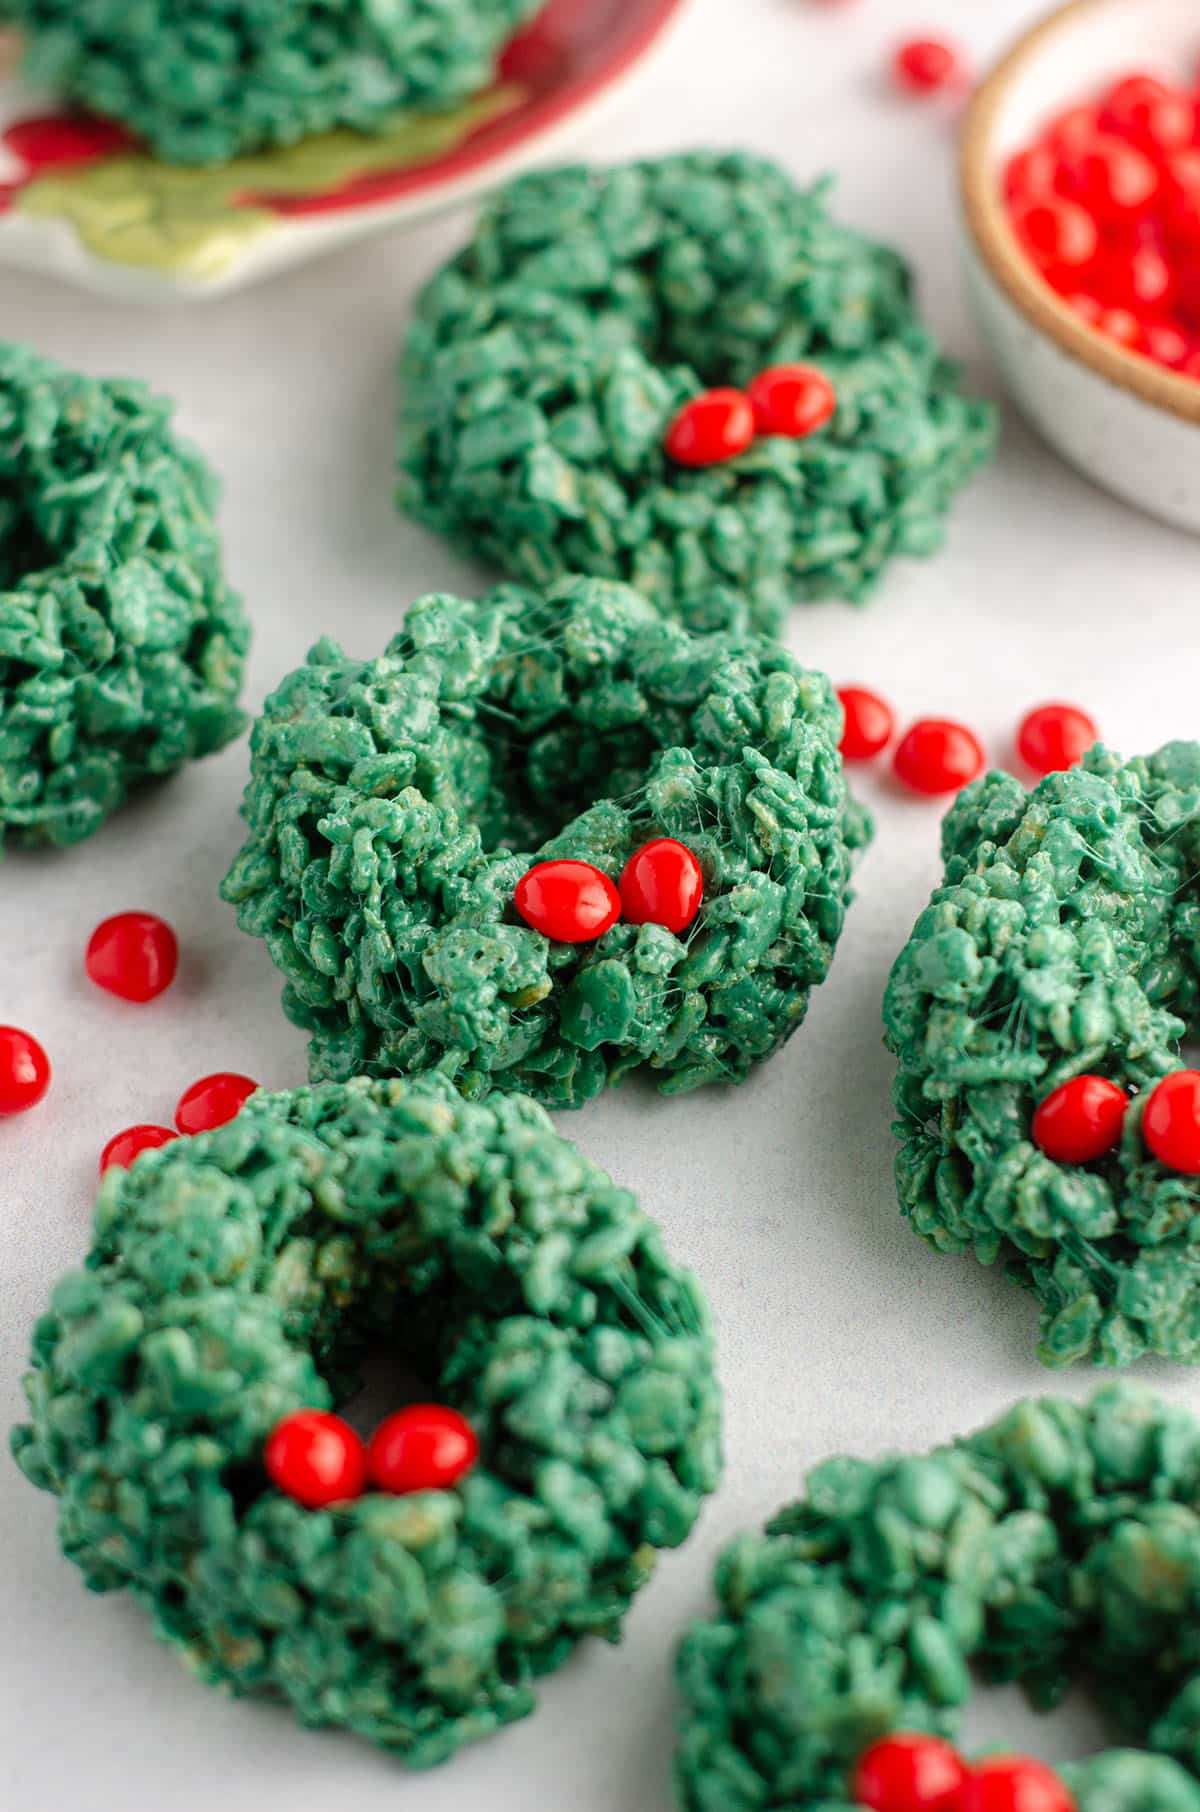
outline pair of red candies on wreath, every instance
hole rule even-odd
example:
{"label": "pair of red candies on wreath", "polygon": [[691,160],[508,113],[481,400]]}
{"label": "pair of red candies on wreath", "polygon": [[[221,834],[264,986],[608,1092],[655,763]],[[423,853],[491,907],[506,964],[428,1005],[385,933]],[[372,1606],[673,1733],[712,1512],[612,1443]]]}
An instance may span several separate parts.
{"label": "pair of red candies on wreath", "polygon": [[523,876],[514,893],[515,909],[526,923],[555,942],[580,943],[598,940],[622,918],[633,925],[656,924],[679,935],[695,920],[703,900],[703,874],[697,857],[685,844],[665,836],[645,843],[629,858],[617,884],[596,866],[581,860],[553,859],[536,864]]}
{"label": "pair of red candies on wreath", "polygon": [[280,1491],[311,1510],[353,1500],[371,1489],[394,1495],[454,1487],[475,1466],[479,1452],[478,1440],[469,1423],[454,1409],[440,1404],[412,1404],[386,1417],[366,1443],[351,1425],[332,1412],[301,1408],[280,1419],[267,1440],[263,1461],[269,1477]]}
{"label": "pair of red candies on wreath", "polygon": [[[1032,1135],[1037,1148],[1057,1163],[1078,1165],[1096,1161],[1110,1154],[1121,1143],[1131,1096],[1116,1083],[1100,1074],[1086,1073],[1065,1081],[1040,1102],[1033,1116]],[[1184,1175],[1200,1177],[1200,1070],[1182,1069],[1166,1076],[1150,1090],[1142,1116],[1140,1134],[1149,1152],[1167,1168]]]}
{"label": "pair of red candies on wreath", "polygon": [[862,1754],[853,1773],[852,1794],[856,1803],[872,1812],[1074,1812],[1075,1800],[1063,1781],[1048,1766],[1033,1758],[1014,1755],[995,1755],[974,1763],[967,1762],[948,1741],[934,1736],[902,1732],[880,1739]]}
{"label": "pair of red candies on wreath", "polygon": [[663,442],[668,457],[677,464],[698,468],[723,463],[743,453],[759,438],[774,437],[804,439],[828,423],[836,408],[836,394],[828,378],[816,368],[805,364],[784,364],[768,368],[756,376],[745,390],[729,387],[712,388],[689,400],[672,421]]}

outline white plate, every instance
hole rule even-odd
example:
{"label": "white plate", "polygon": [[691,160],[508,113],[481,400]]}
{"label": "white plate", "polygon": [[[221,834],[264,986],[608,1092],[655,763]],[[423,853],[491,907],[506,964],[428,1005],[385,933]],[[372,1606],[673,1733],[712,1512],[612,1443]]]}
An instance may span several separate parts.
{"label": "white plate", "polygon": [[119,129],[72,117],[23,86],[16,74],[20,43],[10,34],[0,44],[0,264],[57,274],[104,295],[151,303],[221,294],[296,265],[354,239],[464,201],[516,172],[575,130],[634,76],[683,10],[687,0],[550,0],[541,13],[505,50],[495,86],[452,112],[411,118],[378,136],[336,130],[285,149],[203,170],[166,165],[121,139]]}

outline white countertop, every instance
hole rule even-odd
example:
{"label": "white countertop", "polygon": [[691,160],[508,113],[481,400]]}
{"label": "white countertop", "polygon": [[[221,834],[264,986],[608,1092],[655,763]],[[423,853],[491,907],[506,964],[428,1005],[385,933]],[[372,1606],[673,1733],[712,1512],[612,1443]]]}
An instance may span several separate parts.
{"label": "white countertop", "polygon": [[[302,1733],[283,1709],[224,1699],[189,1680],[131,1603],[87,1595],[54,1541],[54,1506],[0,1459],[0,1805],[12,1812],[375,1812],[420,1806],[422,1812],[668,1812],[674,1707],[670,1659],[685,1622],[708,1606],[708,1569],[722,1543],[796,1493],[806,1468],[835,1450],[915,1449],[973,1426],[1025,1392],[1088,1393],[1098,1374],[1049,1375],[1033,1361],[1034,1305],[997,1274],[931,1254],[901,1223],[891,1182],[890,1062],[880,1043],[880,1000],[889,966],[936,878],[938,807],[890,791],[882,774],[859,782],[879,821],[834,971],[794,1042],[740,1090],[668,1101],[632,1088],[560,1123],[635,1190],[703,1280],[717,1312],[727,1421],[727,1479],[687,1549],[664,1558],[617,1651],[592,1645],[546,1685],[539,1714],[431,1776],[414,1777],[346,1735]],[[363,654],[380,648],[413,598],[432,588],[482,589],[488,575],[460,562],[391,509],[392,363],[413,291],[465,232],[459,217],[361,245],[296,275],[211,305],[158,313],[131,311],[34,278],[0,277],[0,331],[94,372],[138,373],[179,400],[181,421],[224,476],[228,564],[255,620],[251,705],[328,629]],[[214,889],[240,838],[236,810],[247,758],[242,744],[192,769],[69,855],[12,859],[0,868],[0,1016],[39,1035],[57,1067],[54,1090],[38,1111],[0,1127],[0,1423],[17,1420],[30,1326],[54,1278],[85,1253],[97,1155],[110,1133],[138,1119],[165,1120],[187,1081],[226,1066],[282,1087],[304,1079],[304,1039],[278,1012],[279,982],[262,945],[239,934]],[[962,500],[943,556],[895,568],[868,612],[831,605],[794,611],[788,640],[804,661],[885,691],[903,715],[961,714],[1005,760],[1017,720],[1030,704],[1063,695],[1092,709],[1111,744],[1130,753],[1197,732],[1197,543],[1128,512],[1071,474],[1009,418],[999,459]],[[778,157],[797,174],[840,170],[839,211],[900,243],[919,265],[927,313],[989,388],[959,297],[952,182],[952,109],[892,97],[880,72],[896,37],[941,23],[985,56],[1038,7],[1027,0],[695,1],[670,53],[579,148],[603,159],[700,143],[744,144]],[[82,979],[83,944],[99,918],[132,905],[160,911],[178,927],[185,953],[180,981],[150,1008],[124,1007]],[[995,1695],[971,1713],[977,1733],[1022,1735],[1052,1759],[1085,1741],[1081,1716],[1039,1730]],[[1152,1366],[1138,1374],[1200,1409],[1200,1377]]]}

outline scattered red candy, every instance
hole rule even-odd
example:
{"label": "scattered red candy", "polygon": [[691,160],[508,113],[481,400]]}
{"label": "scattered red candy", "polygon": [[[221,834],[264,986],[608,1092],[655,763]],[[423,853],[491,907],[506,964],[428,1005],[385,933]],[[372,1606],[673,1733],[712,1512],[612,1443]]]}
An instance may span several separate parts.
{"label": "scattered red candy", "polygon": [[556,942],[575,943],[594,941],[604,935],[620,918],[621,898],[611,879],[590,863],[561,858],[537,864],[523,876],[513,893],[516,911],[533,928]]}
{"label": "scattered red candy", "polygon": [[1003,189],[1014,234],[1050,287],[1059,293],[1080,320],[1119,348],[1187,377],[1200,377],[1200,98],[1183,86],[1136,71],[1111,85],[1097,103],[1077,106],[1049,122],[1037,139],[1011,155],[1004,168]]}
{"label": "scattered red candy", "polygon": [[621,876],[619,889],[624,918],[631,924],[657,924],[677,934],[683,932],[695,919],[703,900],[703,874],[697,857],[686,845],[672,838],[659,838],[646,843],[631,856]]}
{"label": "scattered red candy", "polygon": [[0,1117],[25,1112],[43,1099],[50,1085],[51,1067],[45,1051],[38,1041],[21,1029],[10,1026],[0,1026]]}
{"label": "scattered red candy", "polygon": [[1092,1074],[1076,1076],[1053,1090],[1039,1103],[1032,1120],[1032,1137],[1039,1149],[1053,1161],[1065,1164],[1085,1164],[1108,1154],[1120,1141],[1129,1100],[1127,1093],[1107,1078]]}
{"label": "scattered red candy", "polygon": [[897,747],[893,760],[895,774],[902,783],[913,791],[932,796],[958,791],[976,777],[984,767],[984,754],[978,739],[966,726],[952,720],[924,719],[917,722],[908,730]]}
{"label": "scattered red candy", "polygon": [[754,411],[748,396],[742,391],[730,388],[716,388],[701,394],[684,405],[668,430],[664,442],[666,454],[677,463],[691,467],[703,467],[729,460],[743,452],[752,444],[755,434]]}
{"label": "scattered red candy", "polygon": [[1077,764],[1083,756],[1099,739],[1099,732],[1093,719],[1079,707],[1067,703],[1055,702],[1037,707],[1029,712],[1018,727],[1017,747],[1022,760],[1039,776],[1066,770]]}
{"label": "scattered red candy", "polygon": [[759,435],[805,438],[827,423],[836,411],[836,393],[828,378],[816,368],[802,364],[772,366],[757,375],[747,391]]}
{"label": "scattered red candy", "polygon": [[893,62],[894,79],[901,88],[913,93],[928,93],[943,90],[962,81],[964,74],[964,65],[957,50],[946,41],[931,38],[907,41],[897,49]]}
{"label": "scattered red candy", "polygon": [[93,931],[87,947],[85,962],[87,974],[95,984],[126,1000],[143,1004],[161,994],[174,980],[178,963],[178,941],[172,928],[158,916],[143,912],[126,912],[106,919]]}
{"label": "scattered red candy", "polygon": [[427,1490],[452,1488],[472,1469],[479,1455],[479,1442],[469,1423],[453,1409],[434,1403],[408,1406],[387,1418],[374,1433],[368,1448],[368,1465],[371,1482],[382,1491],[398,1494]]}
{"label": "scattered red candy", "polygon": [[844,713],[844,727],[839,749],[846,761],[868,760],[881,753],[890,741],[894,732],[894,714],[890,706],[877,694],[865,688],[849,685],[836,692]]}
{"label": "scattered red candy", "polygon": [[1188,1175],[1200,1175],[1200,1071],[1185,1069],[1170,1074],[1157,1084],[1147,1100],[1142,1119],[1142,1133],[1146,1144],[1154,1156],[1169,1169]]}
{"label": "scattered red candy", "polygon": [[190,1086],[180,1098],[175,1111],[175,1126],[181,1134],[193,1135],[221,1126],[235,1117],[248,1097],[258,1089],[258,1084],[246,1076],[228,1072],[218,1072],[200,1079]]}
{"label": "scattered red candy", "polygon": [[128,1168],[137,1156],[144,1151],[158,1148],[176,1139],[179,1135],[171,1129],[152,1124],[139,1124],[123,1130],[110,1139],[103,1149],[100,1161],[101,1175],[111,1167]]}
{"label": "scattered red candy", "polygon": [[319,1508],[362,1495],[367,1481],[366,1448],[360,1436],[341,1418],[326,1411],[300,1410],[283,1417],[270,1434],[264,1452],[265,1469],[277,1489],[309,1508]]}
{"label": "scattered red candy", "polygon": [[914,1733],[896,1733],[874,1743],[859,1759],[852,1778],[853,1801],[873,1812],[951,1812],[968,1770],[951,1744],[935,1736]]}
{"label": "scattered red candy", "polygon": [[1032,1758],[1018,1757],[993,1757],[980,1762],[968,1774],[959,1794],[956,1812],[1074,1812],[1075,1800],[1060,1778],[1044,1764]]}

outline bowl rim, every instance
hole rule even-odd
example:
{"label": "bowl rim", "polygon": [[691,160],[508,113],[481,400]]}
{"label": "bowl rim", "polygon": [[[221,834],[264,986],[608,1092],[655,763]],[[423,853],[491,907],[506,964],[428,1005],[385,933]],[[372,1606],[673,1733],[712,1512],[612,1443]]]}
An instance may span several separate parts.
{"label": "bowl rim", "polygon": [[1040,47],[1063,29],[1110,4],[1110,0],[1067,0],[1024,32],[992,68],[972,96],[962,127],[959,160],[960,190],[968,231],[990,274],[1029,322],[1062,350],[1101,377],[1152,406],[1200,427],[1200,383],[1126,350],[1088,326],[1043,280],[1015,237],[989,165],[989,151],[996,120],[1003,103]]}

